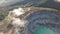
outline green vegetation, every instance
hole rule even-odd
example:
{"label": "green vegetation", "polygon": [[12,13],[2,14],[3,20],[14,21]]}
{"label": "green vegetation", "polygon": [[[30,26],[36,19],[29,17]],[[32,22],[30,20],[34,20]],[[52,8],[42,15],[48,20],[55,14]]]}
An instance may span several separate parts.
{"label": "green vegetation", "polygon": [[6,16],[8,15],[8,11],[0,11],[0,20],[3,20],[5,17]]}

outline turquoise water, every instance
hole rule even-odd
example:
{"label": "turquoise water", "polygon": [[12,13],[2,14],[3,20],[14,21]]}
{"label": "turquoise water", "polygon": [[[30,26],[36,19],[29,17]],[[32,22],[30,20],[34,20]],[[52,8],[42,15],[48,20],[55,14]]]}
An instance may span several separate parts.
{"label": "turquoise water", "polygon": [[57,33],[50,29],[46,27],[42,26],[42,27],[36,29],[34,33],[35,34],[57,34]]}

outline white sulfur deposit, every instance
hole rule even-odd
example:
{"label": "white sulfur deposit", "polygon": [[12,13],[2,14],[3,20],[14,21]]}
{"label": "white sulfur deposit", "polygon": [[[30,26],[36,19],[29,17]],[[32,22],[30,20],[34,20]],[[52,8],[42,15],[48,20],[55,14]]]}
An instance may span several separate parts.
{"label": "white sulfur deposit", "polygon": [[[12,24],[14,25],[18,25],[22,26],[24,23],[24,21],[19,18],[14,18],[16,17],[12,18],[13,19]],[[19,16],[23,14],[24,14],[24,12],[23,8],[17,8],[19,9],[15,9],[11,12],[18,17]]]}
{"label": "white sulfur deposit", "polygon": [[12,23],[13,25],[24,26],[25,24],[24,20],[20,20],[20,18],[16,18],[14,19],[13,19]]}
{"label": "white sulfur deposit", "polygon": [[18,16],[19,16],[23,14],[24,14],[24,12],[23,8],[17,8],[19,9],[15,9],[11,12],[14,14]]}
{"label": "white sulfur deposit", "polygon": [[[18,33],[20,34],[19,31],[22,31],[23,28],[21,30],[20,27],[24,27],[26,23],[26,20],[21,20],[18,16],[22,15],[22,14],[24,14],[24,11],[23,8],[14,9],[11,13],[14,13],[12,14],[13,16],[16,15],[16,17],[14,17],[12,18],[12,22],[11,22],[13,26],[15,27],[15,31],[14,31],[14,34],[16,33],[16,34],[18,34]],[[17,16],[18,18],[16,18]],[[19,28],[18,28],[19,27]]]}

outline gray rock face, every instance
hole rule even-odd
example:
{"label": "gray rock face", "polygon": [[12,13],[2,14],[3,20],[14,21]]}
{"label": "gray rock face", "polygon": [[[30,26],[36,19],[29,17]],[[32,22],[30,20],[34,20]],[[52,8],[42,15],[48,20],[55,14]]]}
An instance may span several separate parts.
{"label": "gray rock face", "polygon": [[36,28],[43,26],[45,26],[51,29],[59,34],[60,34],[60,15],[58,11],[54,11],[42,10],[39,10],[35,11],[31,13],[25,18],[28,22],[29,24],[27,26],[27,31],[28,29],[27,34],[30,33],[28,34],[33,34]]}

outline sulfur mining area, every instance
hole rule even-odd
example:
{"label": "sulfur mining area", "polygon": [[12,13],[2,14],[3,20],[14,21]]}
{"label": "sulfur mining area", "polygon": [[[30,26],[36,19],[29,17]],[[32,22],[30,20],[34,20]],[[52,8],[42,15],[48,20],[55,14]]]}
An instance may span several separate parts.
{"label": "sulfur mining area", "polygon": [[60,34],[60,0],[0,0],[0,34]]}

